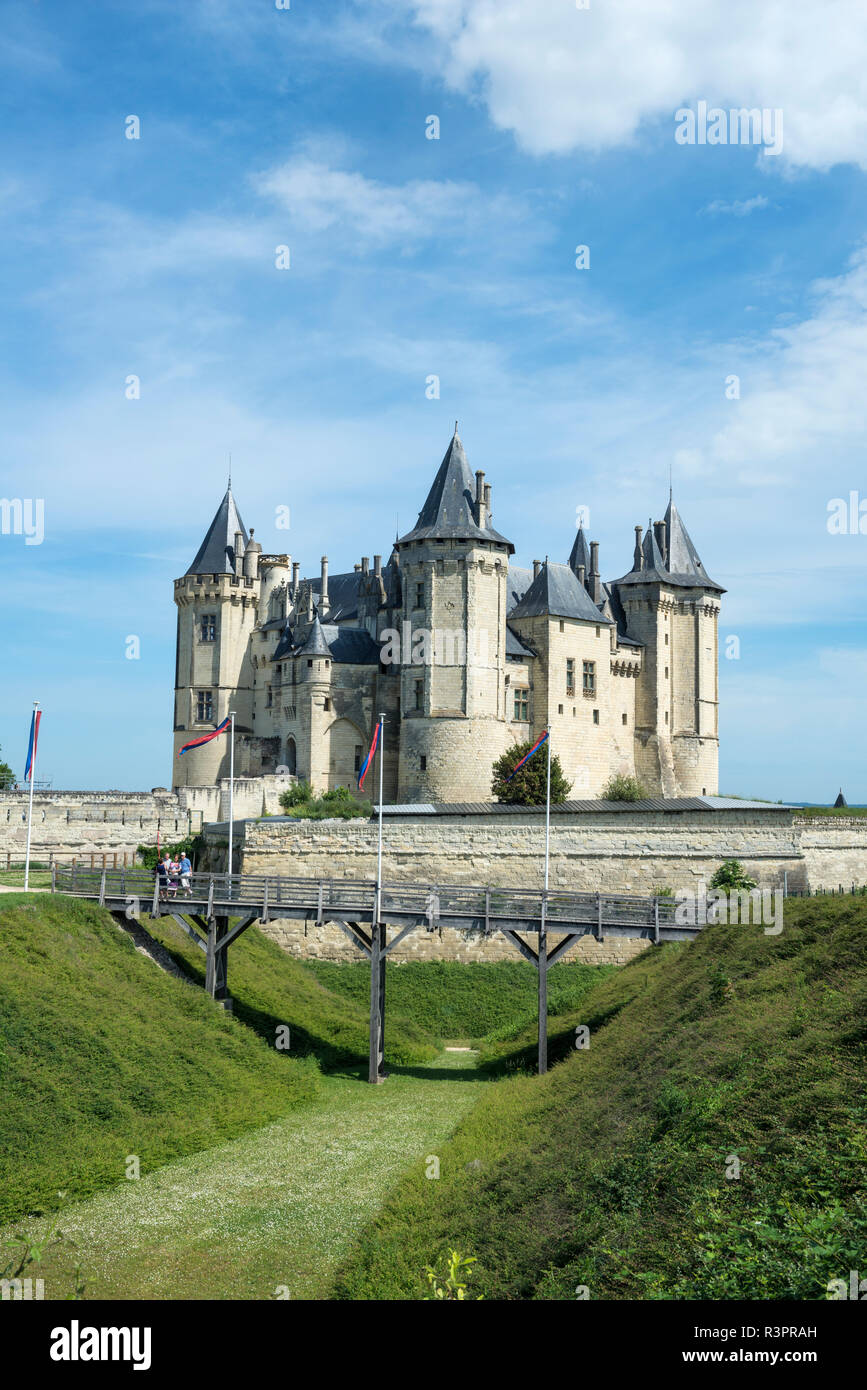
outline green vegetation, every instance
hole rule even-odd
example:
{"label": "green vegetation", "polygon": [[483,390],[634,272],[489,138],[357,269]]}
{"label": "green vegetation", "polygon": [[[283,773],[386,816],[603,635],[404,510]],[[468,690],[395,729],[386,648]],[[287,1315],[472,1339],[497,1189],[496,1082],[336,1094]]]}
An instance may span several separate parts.
{"label": "green vegetation", "polygon": [[[449,1250],[445,1263],[445,1273],[443,1278],[434,1266],[426,1266],[425,1272],[431,1291],[427,1298],[431,1300],[463,1301],[467,1299],[468,1281],[473,1275],[472,1267],[476,1262],[475,1257],[463,1256],[456,1250]],[[475,1295],[476,1300],[480,1301],[484,1295]]]}
{"label": "green vegetation", "polygon": [[16,778],[13,769],[6,763],[0,760],[0,790],[10,790],[16,784]]}
{"label": "green vegetation", "polygon": [[[456,962],[423,962],[389,963],[386,968],[387,1018],[387,1038],[392,1015],[405,1016],[439,1040],[493,1041],[501,1037],[511,1038],[537,1014],[537,972],[529,962],[517,960],[467,965]],[[569,962],[553,966],[549,973],[549,1014],[553,1017],[574,1008],[600,979],[616,971],[614,966],[601,967]],[[335,994],[351,999],[366,1008],[369,997],[369,967],[363,963],[342,963],[307,960],[303,967]]]}
{"label": "green vegetation", "polygon": [[[547,797],[547,771],[548,751],[547,744],[543,744],[522,768],[512,776],[514,768],[529,752],[533,746],[535,740],[515,744],[504,752],[493,764],[492,775],[492,792],[499,802],[526,805],[545,805]],[[551,802],[556,805],[565,802],[571,785],[564,776],[561,763],[556,753],[551,755]]]}
{"label": "green vegetation", "polygon": [[[29,885],[30,889],[50,887],[52,878],[51,871],[47,865],[31,860],[29,879]],[[25,866],[23,862],[17,865],[12,865],[8,868],[0,869],[0,885],[12,887],[23,887],[25,874]]]}
{"label": "green vegetation", "polygon": [[339,818],[346,819],[372,816],[371,803],[355,799],[348,787],[333,788],[314,798],[310,785],[305,782],[297,782],[279,797],[281,808],[291,817],[318,820]]}
{"label": "green vegetation", "polygon": [[421,1162],[408,1172],[337,1277],[336,1296],[372,1300],[426,1297],[426,1270],[457,1244],[477,1256],[475,1288],[487,1298],[573,1300],[582,1284],[597,1299],[824,1299],[828,1282],[867,1265],[865,1050],[867,1035],[867,904],[851,898],[788,900],[783,934],[769,938],[759,926],[709,925],[695,941],[647,951],[598,985],[557,1031],[562,1043],[579,1023],[590,1025],[590,1048],[570,1052],[545,1078],[515,1076],[490,1088],[440,1153],[440,1180],[426,1182]]}
{"label": "green vegetation", "polygon": [[[358,1063],[368,1056],[369,998],[369,967],[365,972],[365,985],[357,1000],[331,991],[301,961],[294,959],[252,925],[229,949],[228,979],[235,1017],[273,1047],[279,1026],[290,1028],[290,1052],[295,1057],[314,1054],[324,1067]],[[392,1064],[413,1064],[431,1060],[437,1052],[433,1037],[413,1017],[401,1018],[399,1008],[390,1002],[386,1034],[386,1060]],[[204,984],[205,956],[173,919],[168,916],[146,921],[148,931],[169,950],[176,961],[198,982]]]}
{"label": "green vegetation", "polygon": [[612,775],[601,794],[601,799],[617,802],[636,802],[648,798],[649,792],[642,782],[634,776],[620,775]]}
{"label": "green vegetation", "polygon": [[179,1155],[194,1153],[283,1114],[317,1092],[316,1066],[275,1050],[218,1008],[202,992],[165,974],[139,953],[106,912],[90,904],[57,896],[11,894],[0,897],[0,1028],[4,1097],[0,1113],[0,1218],[11,1219],[27,1213],[55,1211],[60,1189],[75,1199],[124,1180],[127,1155],[138,1155],[143,1174]]}
{"label": "green vegetation", "polygon": [[852,817],[857,818],[867,816],[867,807],[850,806],[837,808],[832,806],[824,807],[806,806],[798,809],[798,815],[804,817],[840,817],[847,818]]}
{"label": "green vegetation", "polygon": [[740,862],[734,858],[724,861],[712,876],[709,885],[710,889],[723,890],[727,892],[751,891],[757,887],[756,880],[749,877]]}
{"label": "green vegetation", "polygon": [[152,872],[156,869],[158,860],[162,858],[167,851],[174,860],[178,860],[185,852],[189,857],[195,869],[197,857],[203,845],[203,837],[199,835],[188,837],[172,844],[167,843],[161,844],[158,851],[156,845],[138,845],[137,850],[138,861],[146,868]]}

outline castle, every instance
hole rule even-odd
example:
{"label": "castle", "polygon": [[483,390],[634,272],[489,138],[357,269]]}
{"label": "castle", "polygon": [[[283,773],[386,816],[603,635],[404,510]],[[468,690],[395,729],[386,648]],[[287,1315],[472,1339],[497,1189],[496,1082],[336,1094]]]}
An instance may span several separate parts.
{"label": "castle", "polygon": [[[174,727],[176,749],[236,711],[235,775],[255,778],[281,769],[309,781],[315,790],[354,785],[380,711],[386,715],[382,791],[386,802],[481,802],[491,799],[491,764],[509,745],[539,736],[547,724],[574,799],[598,798],[612,774],[635,775],[657,797],[716,795],[718,788],[718,619],[722,589],[706,572],[672,500],[662,521],[636,528],[632,567],[622,578],[606,583],[599,576],[599,546],[578,529],[567,562],[513,566],[514,546],[492,524],[491,488],[482,472],[472,473],[456,429],[414,528],[395,541],[389,560],[362,558],[350,573],[330,574],[325,556],[318,577],[304,578],[289,554],[266,555],[242,522],[230,485],[189,571],[173,585],[178,613]],[[173,786],[211,786],[228,775],[228,740],[218,737],[173,762]],[[363,789],[376,800],[378,768]]]}

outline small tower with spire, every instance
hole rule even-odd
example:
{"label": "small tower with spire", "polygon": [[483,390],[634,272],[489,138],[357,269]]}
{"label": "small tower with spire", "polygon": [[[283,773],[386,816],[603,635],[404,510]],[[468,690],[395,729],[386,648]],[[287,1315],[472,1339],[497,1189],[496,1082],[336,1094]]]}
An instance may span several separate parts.
{"label": "small tower with spire", "polygon": [[174,597],[178,612],[175,685],[173,787],[214,785],[228,775],[228,740],[216,739],[177,758],[179,746],[213,730],[234,709],[236,716],[236,774],[262,770],[244,765],[250,751],[242,736],[253,731],[254,679],[250,642],[256,624],[260,584],[258,563],[261,546],[247,533],[236,504],[230,483],[188,571],[174,583]]}

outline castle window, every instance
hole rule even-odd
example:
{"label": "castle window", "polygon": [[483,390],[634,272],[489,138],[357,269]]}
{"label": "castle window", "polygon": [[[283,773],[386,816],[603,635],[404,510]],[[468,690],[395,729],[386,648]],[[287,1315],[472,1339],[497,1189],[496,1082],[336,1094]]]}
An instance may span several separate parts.
{"label": "castle window", "polygon": [[669,645],[669,635],[667,631],[665,634],[665,645]]}
{"label": "castle window", "polygon": [[596,692],[596,663],[592,661],[583,661],[583,693],[590,696]]}
{"label": "castle window", "polygon": [[427,772],[427,755],[420,755],[420,772]]}
{"label": "castle window", "polygon": [[623,725],[627,725],[628,721],[628,717],[625,711],[622,715],[622,723]]}
{"label": "castle window", "polygon": [[667,665],[665,668],[665,678],[668,679],[669,677],[669,668]]}
{"label": "castle window", "polygon": [[575,692],[575,660],[571,658],[566,660],[566,696],[573,696]]}
{"label": "castle window", "polygon": [[563,620],[560,620],[559,625],[559,630],[562,634],[565,630],[565,625]]}
{"label": "castle window", "polygon": [[596,637],[599,638],[601,634],[601,628],[598,626],[596,626],[595,633]]}
{"label": "castle window", "polygon": [[416,585],[416,591],[415,608],[424,608],[424,583],[419,581]]}
{"label": "castle window", "polygon": [[667,710],[665,713],[665,723],[668,724],[669,722],[669,714]]}
{"label": "castle window", "polygon": [[423,680],[417,680],[414,683],[415,709],[420,711],[423,707],[424,685]]}
{"label": "castle window", "polygon": [[331,708],[331,701],[329,697],[324,697],[323,707],[326,712],[330,712]]}
{"label": "castle window", "polygon": [[197,692],[197,722],[211,722],[213,719],[213,696],[211,691],[203,691],[201,690]]}
{"label": "castle window", "polygon": [[266,688],[266,707],[271,708],[273,703],[272,688],[269,684]]}
{"label": "castle window", "polygon": [[308,668],[312,668],[313,664],[313,660],[311,659],[307,659],[307,666]]}
{"label": "castle window", "polygon": [[599,725],[600,721],[598,709],[593,709],[593,721],[594,725]]}
{"label": "castle window", "polygon": [[363,751],[363,747],[359,745],[356,745],[354,751],[354,771],[357,775],[360,772]]}
{"label": "castle window", "polygon": [[203,615],[200,619],[200,640],[203,642],[212,642],[216,640],[216,615]]}
{"label": "castle window", "polygon": [[564,712],[564,708],[563,704],[559,704],[558,707],[558,714],[562,715]]}
{"label": "castle window", "polygon": [[527,722],[529,718],[529,690],[526,688],[514,688],[514,719],[518,721]]}

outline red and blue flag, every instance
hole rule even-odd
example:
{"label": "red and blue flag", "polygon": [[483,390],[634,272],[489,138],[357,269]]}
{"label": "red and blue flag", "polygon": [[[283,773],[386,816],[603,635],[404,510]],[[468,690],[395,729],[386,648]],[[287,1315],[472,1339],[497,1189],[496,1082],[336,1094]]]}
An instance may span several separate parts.
{"label": "red and blue flag", "polygon": [[192,749],[207,743],[225,732],[230,728],[231,720],[231,716],[228,716],[215,730],[185,744],[178,751],[178,757]]}
{"label": "red and blue flag", "polygon": [[362,788],[365,777],[375,754],[378,744],[380,733],[380,723],[377,721],[369,751],[360,768],[357,777],[357,785],[359,790]]}
{"label": "red and blue flag", "polygon": [[31,779],[36,755],[38,736],[42,712],[41,710],[34,710],[32,717],[24,780],[27,781]]}
{"label": "red and blue flag", "polygon": [[516,765],[506,781],[511,781],[517,773],[529,760],[547,739],[549,735],[547,729],[537,741],[521,761]]}

